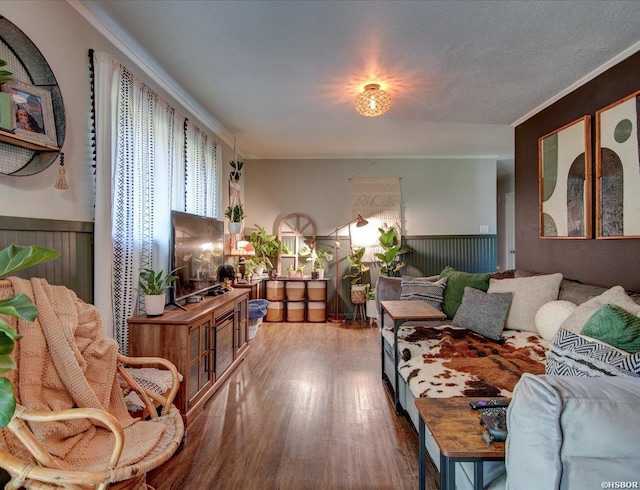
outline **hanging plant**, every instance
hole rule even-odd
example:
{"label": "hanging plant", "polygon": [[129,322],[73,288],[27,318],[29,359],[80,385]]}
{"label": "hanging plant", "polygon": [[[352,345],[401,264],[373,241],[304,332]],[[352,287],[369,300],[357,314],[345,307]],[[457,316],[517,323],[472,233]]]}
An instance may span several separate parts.
{"label": "hanging plant", "polygon": [[234,170],[230,173],[230,179],[233,180],[237,181],[239,180],[241,175],[240,171],[242,168],[245,162],[240,160],[236,161],[233,160],[229,162],[231,166]]}

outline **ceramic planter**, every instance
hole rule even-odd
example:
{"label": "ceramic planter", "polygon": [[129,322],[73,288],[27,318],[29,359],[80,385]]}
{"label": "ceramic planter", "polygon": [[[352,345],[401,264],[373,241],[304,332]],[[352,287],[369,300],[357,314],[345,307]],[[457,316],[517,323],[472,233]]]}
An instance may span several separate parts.
{"label": "ceramic planter", "polygon": [[145,309],[147,316],[159,316],[164,313],[165,301],[165,293],[157,295],[145,295]]}
{"label": "ceramic planter", "polygon": [[242,222],[229,222],[228,225],[228,229],[230,234],[237,234],[241,233],[242,229]]}
{"label": "ceramic planter", "polygon": [[369,318],[376,319],[378,318],[378,314],[376,306],[376,301],[375,299],[373,300],[366,300],[366,316]]}

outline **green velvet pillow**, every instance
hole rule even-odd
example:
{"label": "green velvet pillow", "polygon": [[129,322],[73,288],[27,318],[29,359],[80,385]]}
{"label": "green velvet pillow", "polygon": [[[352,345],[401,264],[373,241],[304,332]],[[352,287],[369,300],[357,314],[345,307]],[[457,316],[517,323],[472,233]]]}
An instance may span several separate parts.
{"label": "green velvet pillow", "polygon": [[442,309],[449,319],[453,319],[462,301],[464,293],[464,288],[468,286],[485,292],[488,290],[490,277],[490,273],[478,274],[462,272],[456,270],[448,266],[439,274],[439,279],[446,277],[448,278],[446,287],[444,293]]}
{"label": "green velvet pillow", "polygon": [[630,353],[636,353],[640,352],[640,318],[628,312],[624,309],[616,305],[606,304],[597,310],[585,324],[581,334],[601,341]]}

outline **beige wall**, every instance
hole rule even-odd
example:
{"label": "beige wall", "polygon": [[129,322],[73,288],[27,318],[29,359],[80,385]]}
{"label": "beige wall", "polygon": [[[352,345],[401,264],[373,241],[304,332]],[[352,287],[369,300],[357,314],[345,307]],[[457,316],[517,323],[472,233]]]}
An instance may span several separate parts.
{"label": "beige wall", "polygon": [[280,219],[290,213],[307,213],[316,223],[319,235],[329,235],[334,228],[350,220],[349,178],[401,177],[404,234],[417,235],[479,234],[481,225],[488,226],[489,233],[496,234],[496,161],[483,159],[391,159],[379,161],[350,159],[346,160],[251,160],[246,163],[243,175],[245,180],[246,228],[258,224],[273,232]]}
{"label": "beige wall", "polygon": [[[78,221],[94,221],[93,212],[93,170],[91,166],[90,125],[90,108],[89,49],[108,52],[158,92],[177,108],[182,107],[167,94],[86,20],[64,0],[2,0],[0,4],[0,13],[25,33],[40,50],[52,69],[62,93],[66,115],[66,138],[63,147],[69,190],[63,191],[54,188],[59,166],[57,161],[46,170],[33,176],[19,177],[0,175],[0,215]],[[223,163],[232,159],[232,150],[220,141],[223,147]],[[190,115],[190,119],[205,130],[206,126]],[[223,203],[226,207],[226,190],[223,194]],[[226,172],[228,164],[222,165]]]}

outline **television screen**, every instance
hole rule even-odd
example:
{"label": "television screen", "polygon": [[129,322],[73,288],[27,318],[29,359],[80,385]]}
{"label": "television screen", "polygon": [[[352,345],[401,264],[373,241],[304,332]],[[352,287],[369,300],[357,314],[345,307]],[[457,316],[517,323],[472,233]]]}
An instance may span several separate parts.
{"label": "television screen", "polygon": [[171,269],[179,269],[174,273],[179,278],[174,282],[172,298],[174,302],[192,295],[205,291],[218,284],[217,270],[224,262],[223,250],[224,246],[224,223],[220,220],[172,210],[172,244]]}

